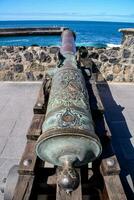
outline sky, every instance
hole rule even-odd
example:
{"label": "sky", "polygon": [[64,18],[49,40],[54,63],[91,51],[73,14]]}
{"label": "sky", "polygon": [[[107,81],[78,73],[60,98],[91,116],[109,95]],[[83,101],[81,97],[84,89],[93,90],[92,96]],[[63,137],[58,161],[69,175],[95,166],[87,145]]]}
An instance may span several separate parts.
{"label": "sky", "polygon": [[0,0],[0,20],[75,20],[98,21],[129,22],[134,22],[134,0]]}

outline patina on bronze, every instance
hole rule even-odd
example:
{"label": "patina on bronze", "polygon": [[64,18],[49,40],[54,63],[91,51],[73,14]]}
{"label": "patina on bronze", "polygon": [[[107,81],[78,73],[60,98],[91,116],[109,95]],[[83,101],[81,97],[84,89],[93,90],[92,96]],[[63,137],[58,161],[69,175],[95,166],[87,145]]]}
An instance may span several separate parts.
{"label": "patina on bronze", "polygon": [[89,99],[83,75],[82,76],[81,70],[77,68],[77,64],[75,59],[75,55],[76,51],[74,34],[69,30],[65,30],[62,35],[62,40],[61,53],[64,58],[64,62],[60,68],[58,68],[52,79],[52,83],[46,115],[45,120],[43,124],[42,129],[43,134],[39,138],[37,142],[36,149],[36,153],[42,160],[47,161],[55,165],[63,167],[59,174],[58,180],[60,185],[68,192],[72,191],[78,186],[79,180],[78,175],[73,168],[79,166],[86,164],[94,160],[101,154],[102,148],[99,140],[95,132],[89,104]]}

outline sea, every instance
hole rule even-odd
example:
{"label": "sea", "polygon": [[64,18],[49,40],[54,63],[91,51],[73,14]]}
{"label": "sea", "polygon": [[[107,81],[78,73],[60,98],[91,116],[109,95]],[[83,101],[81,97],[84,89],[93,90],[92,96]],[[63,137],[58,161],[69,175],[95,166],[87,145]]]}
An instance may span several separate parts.
{"label": "sea", "polygon": [[[118,30],[122,28],[134,28],[134,23],[111,22],[107,22],[87,21],[54,21],[56,20],[50,21],[30,21],[24,20],[26,21],[0,21],[0,28],[12,28],[33,27],[66,27],[71,29],[75,32],[77,37],[76,44],[78,46],[84,46],[105,47],[109,47],[118,46],[121,44],[122,34]],[[33,45],[46,46],[59,46],[61,41],[61,40],[60,36],[19,36],[15,37],[14,36],[10,37],[0,37],[0,46],[29,46]]]}

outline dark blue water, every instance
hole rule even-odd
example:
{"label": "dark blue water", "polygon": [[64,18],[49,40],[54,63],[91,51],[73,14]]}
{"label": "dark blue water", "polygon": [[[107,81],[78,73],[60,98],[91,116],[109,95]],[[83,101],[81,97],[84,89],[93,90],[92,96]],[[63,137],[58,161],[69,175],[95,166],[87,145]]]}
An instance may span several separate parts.
{"label": "dark blue water", "polygon": [[[79,46],[81,45],[88,46],[103,46],[108,45],[110,46],[115,45],[119,45],[121,42],[121,33],[118,32],[119,29],[124,28],[132,28],[134,27],[134,23],[129,23],[109,22],[97,22],[77,21],[0,21],[0,28],[9,28],[34,27],[40,27],[61,26],[69,28],[70,28],[76,32],[77,38],[76,44]],[[9,46],[15,45],[13,46],[23,45],[27,46],[32,45],[51,46],[49,45],[60,45],[60,37],[58,36],[26,36],[22,37],[18,36],[20,37],[0,37],[0,46],[4,45]]]}

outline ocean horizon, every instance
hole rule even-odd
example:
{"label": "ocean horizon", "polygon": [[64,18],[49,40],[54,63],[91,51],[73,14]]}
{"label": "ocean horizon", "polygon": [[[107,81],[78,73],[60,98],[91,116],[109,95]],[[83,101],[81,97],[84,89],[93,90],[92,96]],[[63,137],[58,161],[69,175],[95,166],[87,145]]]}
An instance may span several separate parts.
{"label": "ocean horizon", "polygon": [[[134,23],[122,22],[113,22],[91,21],[79,21],[69,20],[71,21],[63,20],[13,20],[9,21],[0,21],[0,28],[15,28],[46,27],[53,27],[60,26],[72,29],[76,34],[77,37],[76,41],[76,45],[79,46],[85,46],[102,47],[106,47],[119,46],[121,43],[122,38],[122,34],[118,32],[119,29],[124,28],[134,28]],[[0,46],[29,46],[33,45],[44,46],[59,46],[61,41],[60,36],[15,36],[17,37],[11,36],[13,37],[0,37]]]}

